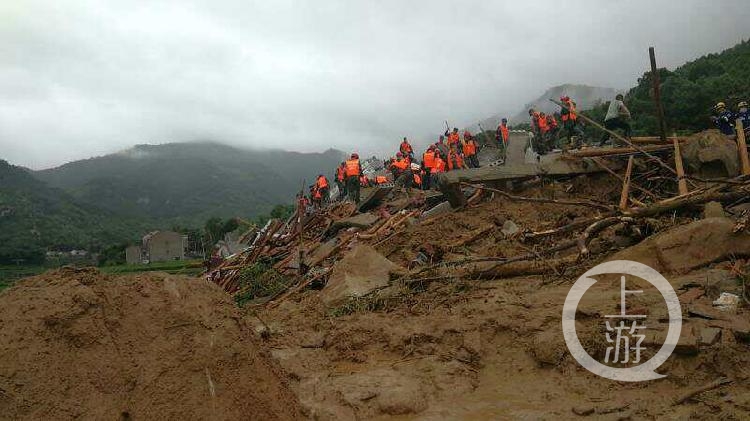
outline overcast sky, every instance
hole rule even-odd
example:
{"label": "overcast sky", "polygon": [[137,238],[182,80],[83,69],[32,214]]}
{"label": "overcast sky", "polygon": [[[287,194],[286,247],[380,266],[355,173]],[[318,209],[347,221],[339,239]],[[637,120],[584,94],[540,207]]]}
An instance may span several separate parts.
{"label": "overcast sky", "polygon": [[333,146],[348,152],[379,153],[395,149],[402,135],[426,142],[425,135],[442,130],[444,119],[459,127],[500,112],[510,115],[555,84],[577,83],[618,88],[630,88],[648,67],[647,47],[655,46],[659,65],[671,68],[709,52],[718,52],[750,36],[750,8],[747,0],[725,1],[427,1],[254,1],[0,0],[0,159],[37,169],[124,149],[138,143],[160,143],[209,139],[239,145],[319,152]]}

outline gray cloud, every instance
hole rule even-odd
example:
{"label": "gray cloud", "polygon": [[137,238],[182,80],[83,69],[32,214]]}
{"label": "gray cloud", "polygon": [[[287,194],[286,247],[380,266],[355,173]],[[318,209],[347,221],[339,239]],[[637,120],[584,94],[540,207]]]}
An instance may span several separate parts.
{"label": "gray cloud", "polygon": [[445,1],[295,1],[61,1],[28,0],[0,3],[0,157],[35,169],[122,149],[134,144],[213,139],[239,145],[313,151],[332,147],[369,153],[392,151],[403,135],[421,139],[440,130],[446,118],[454,125],[468,124],[498,112],[510,114],[551,86],[567,82],[624,88],[632,86],[648,66],[647,46],[655,45],[660,65],[673,67],[701,55],[727,48],[746,37],[750,12],[744,0],[660,2],[546,1],[527,2]]}

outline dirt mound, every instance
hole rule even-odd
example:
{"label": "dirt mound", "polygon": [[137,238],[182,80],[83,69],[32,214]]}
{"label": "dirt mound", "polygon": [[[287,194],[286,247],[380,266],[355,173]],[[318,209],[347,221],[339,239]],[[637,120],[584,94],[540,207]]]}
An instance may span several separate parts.
{"label": "dirt mound", "polygon": [[24,280],[0,295],[0,418],[19,419],[293,419],[301,417],[297,400],[280,377],[280,372],[259,348],[231,301],[219,288],[202,280],[158,274],[124,277],[108,277],[93,269],[64,269]]}

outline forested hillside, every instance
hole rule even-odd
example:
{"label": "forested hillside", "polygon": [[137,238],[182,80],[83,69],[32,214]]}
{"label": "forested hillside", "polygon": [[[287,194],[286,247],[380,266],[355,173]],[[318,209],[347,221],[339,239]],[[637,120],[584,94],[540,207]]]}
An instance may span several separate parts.
{"label": "forested hillside", "polygon": [[276,150],[256,151],[237,148],[221,144],[207,142],[203,143],[177,143],[161,145],[139,145],[123,152],[70,163],[57,168],[36,172],[37,177],[55,187],[61,188],[80,201],[106,210],[117,215],[163,221],[184,226],[201,226],[210,217],[252,216],[267,213],[277,204],[291,203],[303,180],[310,184],[317,174],[323,172],[330,177],[335,167],[342,160],[342,153],[331,149],[323,153],[299,153]]}
{"label": "forested hillside", "polygon": [[[714,105],[720,101],[725,102],[733,111],[740,100],[750,100],[750,41],[745,41],[718,54],[710,54],[683,65],[672,71],[663,68],[658,70],[661,83],[661,95],[668,131],[687,132],[695,132],[703,130],[711,126],[710,116]],[[650,72],[646,72],[638,81],[638,85],[627,92],[625,100],[633,115],[634,135],[658,134],[658,124],[652,94],[652,81]],[[606,103],[591,110],[590,115],[602,122],[607,107]]]}
{"label": "forested hillside", "polygon": [[50,187],[35,178],[25,169],[11,165],[0,159],[0,264],[7,263],[20,259],[25,263],[37,263],[43,261],[46,248],[61,249],[81,248],[94,249],[107,244],[135,239],[139,236],[139,231],[146,225],[129,218],[118,217],[88,206],[82,206],[66,193]]}

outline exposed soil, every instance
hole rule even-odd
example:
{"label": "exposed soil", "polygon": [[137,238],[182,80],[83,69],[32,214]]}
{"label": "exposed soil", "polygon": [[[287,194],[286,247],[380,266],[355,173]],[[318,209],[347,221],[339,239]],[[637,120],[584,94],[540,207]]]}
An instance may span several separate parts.
{"label": "exposed soil", "polygon": [[229,297],[217,287],[200,279],[157,274],[116,277],[106,276],[93,269],[63,269],[23,280],[0,294],[0,419],[257,419],[268,420],[301,418],[300,408],[277,367],[259,345]]}
{"label": "exposed soil", "polygon": [[[271,308],[249,310],[246,318],[268,334],[266,342],[290,379],[292,387],[306,411],[315,419],[567,419],[588,416],[598,419],[748,419],[750,415],[750,346],[735,337],[727,322],[688,315],[689,304],[709,307],[721,291],[738,291],[739,285],[723,263],[685,275],[667,277],[683,301],[684,323],[677,351],[657,370],[668,377],[644,383],[616,382],[599,377],[582,368],[570,355],[563,339],[560,313],[571,285],[583,272],[635,240],[608,228],[591,244],[592,256],[555,274],[492,280],[442,280],[405,287],[396,285],[367,298],[329,309],[321,302],[318,291],[308,291]],[[538,231],[596,215],[594,209],[548,204],[509,202],[497,199],[411,227],[375,248],[401,266],[407,266],[421,250],[446,261],[468,256],[512,256],[528,252],[533,247],[500,232],[505,220],[512,220],[523,230]],[[576,330],[588,353],[601,358],[606,348],[602,315],[619,312],[619,278],[603,278],[587,292],[580,304]],[[660,347],[667,328],[666,306],[660,295],[646,282],[628,287],[642,289],[645,293],[627,304],[648,314],[648,346],[642,358],[647,360]],[[594,199],[611,201],[619,192],[619,186],[604,182],[593,185],[574,181],[549,187],[547,193],[563,199],[569,191]],[[733,382],[675,405],[675,398],[724,376]],[[455,248],[448,246],[487,225],[494,228],[477,240]],[[652,233],[691,220],[678,216],[667,223],[649,220]],[[699,342],[706,329],[720,329],[720,339],[712,344]],[[745,323],[750,320],[747,309],[726,318]]]}

